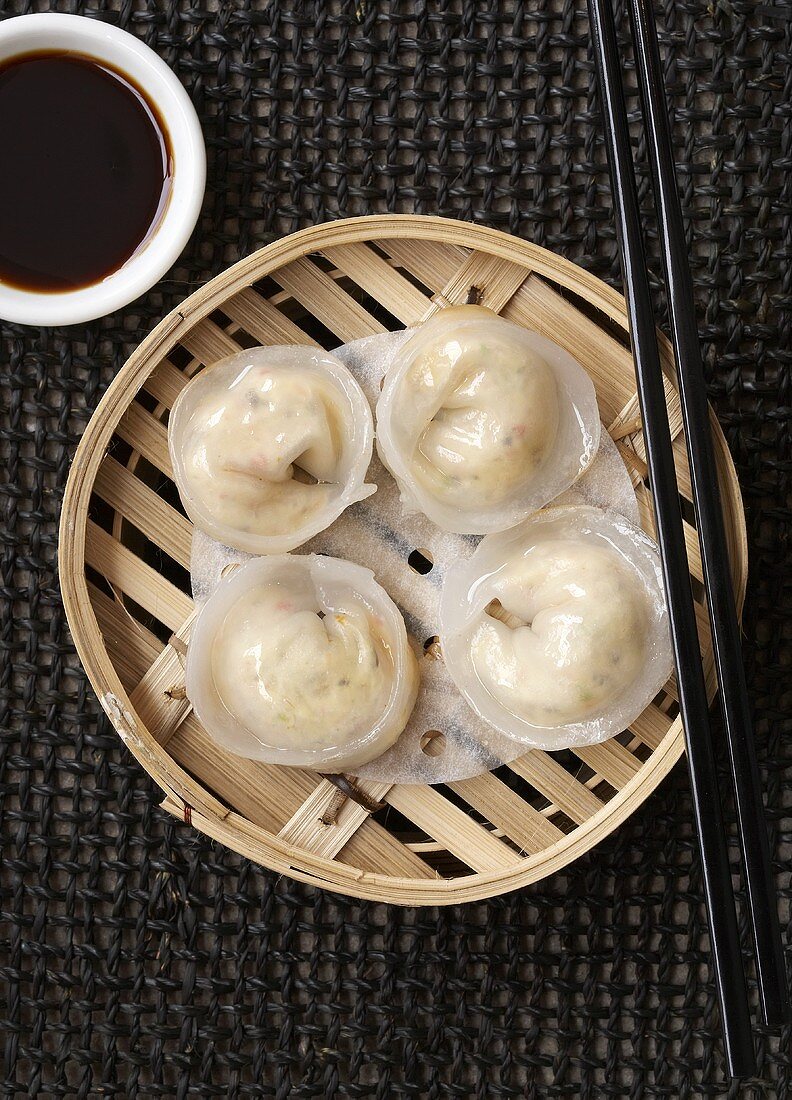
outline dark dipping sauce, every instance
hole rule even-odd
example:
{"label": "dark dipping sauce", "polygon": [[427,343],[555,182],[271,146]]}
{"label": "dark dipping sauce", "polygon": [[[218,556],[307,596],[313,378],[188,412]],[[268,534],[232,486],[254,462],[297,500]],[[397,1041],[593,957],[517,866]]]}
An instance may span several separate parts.
{"label": "dark dipping sauce", "polygon": [[172,174],[172,157],[166,129],[150,103],[128,77],[93,58],[72,53],[49,51],[17,56],[0,65],[0,283],[38,292],[63,292],[95,284],[120,268],[143,244],[156,226],[167,204]]}

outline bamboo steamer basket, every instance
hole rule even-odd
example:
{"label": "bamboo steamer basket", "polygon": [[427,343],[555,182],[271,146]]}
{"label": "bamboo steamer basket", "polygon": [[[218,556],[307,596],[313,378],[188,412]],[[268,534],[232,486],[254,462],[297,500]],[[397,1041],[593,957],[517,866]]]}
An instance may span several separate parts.
{"label": "bamboo steamer basket", "polygon": [[[166,794],[162,806],[192,827],[276,872],[349,895],[402,904],[449,904],[481,899],[531,883],[560,870],[616,828],[652,792],[684,751],[674,680],[629,729],[609,742],[554,754],[533,750],[494,773],[440,787],[357,783],[368,807],[346,796],[330,780],[307,771],[251,762],[216,748],[192,713],[184,692],[184,658],[193,613],[188,574],[191,532],[172,482],[167,446],[167,412],[189,376],[219,359],[252,344],[317,343],[329,348],[366,335],[413,324],[447,304],[464,302],[474,286],[483,305],[560,343],[586,367],[596,387],[601,416],[632,474],[644,527],[654,533],[624,301],[609,287],[569,262],[519,239],[470,224],[430,217],[384,215],[339,221],[298,232],[246,258],[196,292],[158,325],[122,368],[87,427],[72,465],[63,507],[59,557],[63,598],[77,651],[100,701],[123,742]],[[690,482],[670,345],[661,337],[679,487],[708,688],[714,694],[715,680]],[[741,609],[747,574],[746,532],[737,479],[722,433],[711,413],[735,591]],[[437,646],[427,645],[427,660],[437,659]]]}

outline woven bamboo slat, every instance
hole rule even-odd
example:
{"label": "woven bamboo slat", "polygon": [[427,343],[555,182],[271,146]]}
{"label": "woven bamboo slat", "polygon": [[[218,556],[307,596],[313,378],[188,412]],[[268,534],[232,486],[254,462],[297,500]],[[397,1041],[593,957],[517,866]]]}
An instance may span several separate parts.
{"label": "woven bamboo slat", "polygon": [[[617,827],[655,788],[684,751],[673,680],[625,734],[604,744],[553,755],[533,749],[498,772],[438,788],[362,783],[374,812],[350,800],[321,775],[239,759],[218,749],[202,729],[184,696],[184,657],[193,610],[188,575],[191,529],[178,504],[167,449],[167,413],[190,375],[242,346],[290,342],[332,345],[420,320],[448,303],[465,301],[474,286],[480,300],[505,316],[560,342],[582,362],[595,383],[602,414],[632,473],[643,525],[651,533],[652,519],[623,299],[589,274],[544,250],[494,231],[453,221],[413,216],[383,216],[335,222],[293,235],[242,261],[197,292],[156,328],[120,371],[82,437],[67,486],[61,527],[60,572],[64,598],[75,643],[98,697],[128,747],[165,792],[165,808],[224,844],[284,874],[352,895],[405,904],[454,903],[490,896],[534,881],[563,867]],[[713,417],[735,588],[741,606],[747,573],[744,519],[735,473],[722,435]],[[681,493],[689,502],[690,487],[670,345],[661,341]],[[700,592],[701,563],[695,526],[685,527],[695,591]],[[698,615],[710,691],[715,687],[706,610],[700,603]],[[442,659],[432,646],[425,659]]]}

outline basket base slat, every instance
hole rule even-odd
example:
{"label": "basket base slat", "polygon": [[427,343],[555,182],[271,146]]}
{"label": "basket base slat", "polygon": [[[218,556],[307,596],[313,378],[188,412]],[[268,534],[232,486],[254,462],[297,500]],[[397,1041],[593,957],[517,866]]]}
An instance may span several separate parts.
{"label": "basket base slat", "polygon": [[386,331],[385,326],[378,321],[361,305],[342,290],[334,280],[306,257],[280,268],[274,277],[280,286],[311,312],[331,332],[343,343]]}
{"label": "basket base slat", "polygon": [[117,425],[116,432],[117,436],[130,446],[136,453],[144,458],[169,479],[172,479],[172,470],[167,441],[167,431],[164,425],[147,411],[136,401],[132,401]]}
{"label": "basket base slat", "polygon": [[476,251],[471,254],[443,287],[439,297],[451,304],[465,304],[474,290],[477,303],[499,313],[503,312],[512,298],[530,275],[530,271],[523,265],[504,260],[486,253]]}
{"label": "basket base slat", "polygon": [[592,769],[596,774],[617,790],[621,790],[638,775],[642,765],[627,749],[614,739],[605,743],[574,748],[572,752]]}
{"label": "basket base slat", "polygon": [[184,687],[184,652],[195,617],[194,611],[174,635],[131,693],[130,699],[136,713],[149,730],[153,731],[158,743],[164,747],[191,711]]}
{"label": "basket base slat", "polygon": [[[327,780],[323,780],[316,789],[282,828],[278,834],[280,838],[315,854],[330,858],[337,854],[370,816],[370,812],[357,802],[345,797],[338,788]],[[376,802],[389,791],[391,784],[359,780],[356,786]]]}
{"label": "basket base slat", "polygon": [[524,779],[549,800],[551,807],[556,808],[568,816],[572,821],[582,824],[604,808],[605,804],[587,787],[565,769],[549,754],[536,750],[532,750],[508,765],[511,770]]}
{"label": "basket base slat", "polygon": [[238,353],[243,348],[210,319],[206,318],[185,333],[181,343],[200,364],[209,365],[228,356]]}
{"label": "basket base slat", "polygon": [[493,775],[484,774],[467,780],[449,783],[449,787],[526,852],[536,854],[562,840],[565,834]]}
{"label": "basket base slat", "polygon": [[192,599],[98,525],[89,520],[87,526],[85,548],[85,562],[107,579],[110,584],[127,595],[173,632],[177,632],[192,613]]}
{"label": "basket base slat", "polygon": [[661,710],[652,703],[630,727],[643,744],[653,750],[659,746],[672,724],[672,720]]}
{"label": "basket base slat", "polygon": [[429,787],[400,785],[392,788],[385,797],[385,801],[443,845],[445,849],[475,871],[488,872],[512,867],[518,858],[517,854],[488,830],[476,822],[462,810],[451,803],[436,790]]}
{"label": "basket base slat", "polygon": [[435,240],[422,240],[391,238],[376,242],[398,265],[418,279],[433,293],[441,293],[453,277],[458,268],[467,261],[469,250],[458,246],[449,245]]}
{"label": "basket base slat", "polygon": [[223,303],[223,312],[236,323],[253,338],[266,345],[285,344],[306,344],[312,346],[319,346],[316,342],[266,299],[251,288],[246,288]]}
{"label": "basket base slat", "polygon": [[129,693],[139,683],[148,669],[157,660],[162,648],[162,643],[126,611],[121,602],[107,595],[90,582],[88,588],[89,597],[102,635],[118,671],[125,690]]}
{"label": "basket base slat", "polygon": [[187,383],[188,379],[185,373],[179,370],[169,361],[165,359],[160,362],[155,370],[144,380],[143,388],[160,403],[163,408],[170,409],[181,391]]}
{"label": "basket base slat", "polygon": [[365,243],[355,243],[324,250],[323,255],[350,278],[370,296],[381,302],[387,302],[388,311],[408,327],[420,321],[426,312],[427,305],[425,296],[410,282],[391,267]]}
{"label": "basket base slat", "polygon": [[114,509],[118,515],[129,522],[151,541],[159,545],[169,557],[189,571],[192,536],[192,527],[188,521],[159,495],[126,467],[108,455],[99,470],[95,484],[97,496]]}

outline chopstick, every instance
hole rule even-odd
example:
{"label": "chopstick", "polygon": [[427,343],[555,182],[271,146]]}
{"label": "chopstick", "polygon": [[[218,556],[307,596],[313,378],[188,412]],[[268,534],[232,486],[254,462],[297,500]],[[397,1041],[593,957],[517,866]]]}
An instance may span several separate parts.
{"label": "chopstick", "polygon": [[713,961],[719,998],[727,1065],[732,1076],[748,1076],[756,1070],[747,992],[712,740],[706,688],[700,653],[666,402],[645,255],[616,33],[611,0],[588,0],[595,58],[599,77],[614,204],[616,211],[636,379],[677,674],[679,703],[685,734],[691,790],[698,834]]}
{"label": "chopstick", "polygon": [[747,688],[741,652],[740,632],[729,571],[729,558],[708,415],[706,388],[696,321],[693,287],[677,185],[654,10],[649,0],[630,0],[629,11],[658,220],[687,448],[722,709],[731,766],[749,909],[754,938],[758,984],[764,1020],[768,1026],[778,1026],[788,1018],[789,1004],[781,934]]}

